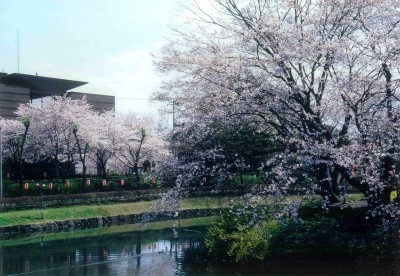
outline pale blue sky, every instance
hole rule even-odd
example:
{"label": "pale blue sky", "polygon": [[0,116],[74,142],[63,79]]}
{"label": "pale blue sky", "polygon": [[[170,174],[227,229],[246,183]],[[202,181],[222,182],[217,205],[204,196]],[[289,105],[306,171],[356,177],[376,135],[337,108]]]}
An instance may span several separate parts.
{"label": "pale blue sky", "polygon": [[145,113],[150,109],[155,109],[144,100],[129,100],[125,98],[142,99],[147,99],[159,85],[159,78],[152,68],[152,60],[150,53],[156,52],[170,32],[168,25],[172,24],[180,9],[178,0],[17,0],[0,0],[0,70],[9,73],[17,72],[17,33],[19,29],[20,53],[20,73],[35,74],[52,77],[64,78],[91,82],[89,84],[76,89],[76,91],[116,95],[117,99],[117,109],[124,112],[131,111]]}

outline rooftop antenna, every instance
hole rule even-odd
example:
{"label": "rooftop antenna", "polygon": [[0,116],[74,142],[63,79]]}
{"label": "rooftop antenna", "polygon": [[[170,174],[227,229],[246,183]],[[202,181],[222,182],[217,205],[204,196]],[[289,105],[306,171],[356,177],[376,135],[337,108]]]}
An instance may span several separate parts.
{"label": "rooftop antenna", "polygon": [[19,69],[20,63],[19,58],[20,60],[19,55],[19,28],[17,31],[17,73],[21,72],[20,71]]}

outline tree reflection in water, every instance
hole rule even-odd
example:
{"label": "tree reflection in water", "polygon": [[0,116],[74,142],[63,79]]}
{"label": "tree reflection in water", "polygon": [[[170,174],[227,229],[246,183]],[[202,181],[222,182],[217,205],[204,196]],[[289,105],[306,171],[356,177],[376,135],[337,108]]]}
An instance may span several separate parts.
{"label": "tree reflection in water", "polygon": [[190,235],[183,233],[175,239],[171,230],[162,231],[130,232],[110,234],[92,237],[52,241],[46,241],[47,236],[43,236],[40,243],[25,244],[13,246],[8,246],[1,248],[0,263],[0,275],[24,273],[30,273],[30,275],[52,275],[56,274],[93,275],[172,275],[180,274],[180,264],[184,251],[199,243],[203,238],[201,235]]}
{"label": "tree reflection in water", "polygon": [[[307,275],[311,274],[318,275],[372,275],[393,275],[395,271],[400,271],[398,263],[400,254],[388,254],[377,257],[375,249],[359,254],[340,257],[335,255],[328,260],[322,257],[313,259],[305,259],[300,256],[295,259],[276,260],[257,265],[253,264],[237,265],[230,263],[216,263],[207,256],[204,247],[204,234],[207,230],[203,228],[198,231],[180,231],[178,237],[174,237],[172,230],[117,233],[78,238],[50,241],[51,236],[43,236],[43,239],[36,239],[36,242],[26,242],[20,245],[0,247],[0,275],[19,274],[29,273],[29,275],[187,275],[266,275]],[[388,257],[395,256],[393,260]]]}

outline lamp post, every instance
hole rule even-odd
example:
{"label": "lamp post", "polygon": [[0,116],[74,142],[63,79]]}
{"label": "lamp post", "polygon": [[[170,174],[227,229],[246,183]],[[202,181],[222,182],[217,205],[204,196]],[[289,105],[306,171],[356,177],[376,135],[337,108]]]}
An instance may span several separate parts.
{"label": "lamp post", "polygon": [[0,125],[0,197],[2,200],[3,196],[3,166],[2,168],[3,160],[3,155],[2,138],[2,129]]}
{"label": "lamp post", "polygon": [[36,186],[40,188],[41,202],[41,219],[44,219],[43,214],[43,189],[45,188],[45,184],[41,184],[41,185],[38,183],[36,183]]}

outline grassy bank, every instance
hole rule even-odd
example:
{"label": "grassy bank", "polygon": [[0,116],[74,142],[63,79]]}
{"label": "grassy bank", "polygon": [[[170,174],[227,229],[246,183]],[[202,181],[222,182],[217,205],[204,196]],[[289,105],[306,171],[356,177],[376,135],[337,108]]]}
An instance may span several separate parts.
{"label": "grassy bank", "polygon": [[[43,209],[43,215],[44,219],[41,219],[41,211],[38,209],[29,210],[9,211],[0,213],[0,227],[5,226],[21,225],[28,224],[43,223],[73,219],[80,219],[102,217],[109,216],[137,214],[149,212],[155,201],[142,201],[140,202],[122,203],[110,204],[84,205],[64,207],[51,207]],[[223,208],[228,206],[231,202],[233,200],[237,199],[237,197],[201,197],[185,198],[182,203],[182,209],[195,209],[218,208]],[[347,196],[347,201],[357,201],[363,199],[362,195],[356,194]],[[289,196],[290,200],[300,200],[300,197],[296,196]]]}
{"label": "grassy bank", "polygon": [[[144,201],[142,202],[124,203],[105,205],[87,205],[66,207],[54,208],[44,208],[43,213],[44,219],[41,219],[41,214],[40,209],[15,211],[11,211],[0,214],[0,226],[7,226],[28,224],[37,223],[43,223],[55,221],[60,221],[72,219],[92,218],[97,217],[134,214],[144,213],[150,211],[154,201]],[[228,206],[233,197],[198,197],[194,198],[188,198],[183,200],[182,207],[184,209],[224,208]]]}
{"label": "grassy bank", "polygon": [[[44,241],[48,242],[51,241],[79,239],[80,238],[103,236],[110,234],[132,232],[132,231],[143,232],[153,230],[157,230],[170,229],[175,222],[170,220],[169,221],[155,222],[149,223],[144,225],[140,224],[130,224],[118,226],[113,226],[101,228],[90,229],[67,232],[45,234],[39,233],[36,235],[23,238],[6,240],[0,241],[0,247],[21,245],[36,244]],[[181,219],[180,224],[182,231],[186,231],[186,228],[198,226],[209,226],[217,217],[204,217],[202,218]]]}

